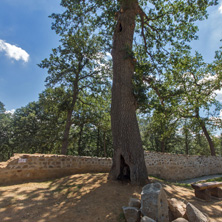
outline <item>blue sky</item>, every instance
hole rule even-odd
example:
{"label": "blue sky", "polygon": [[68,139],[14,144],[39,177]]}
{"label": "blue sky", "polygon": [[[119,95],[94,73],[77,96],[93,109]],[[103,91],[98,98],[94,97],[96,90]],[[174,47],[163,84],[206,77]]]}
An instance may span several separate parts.
{"label": "blue sky", "polygon": [[[41,69],[36,65],[44,59],[48,57],[52,48],[58,47],[59,41],[58,36],[51,29],[51,24],[52,20],[47,17],[54,12],[61,12],[60,0],[0,0],[0,101],[4,103],[7,110],[16,109],[26,105],[30,102],[38,100],[38,94],[44,90],[44,81],[47,75],[46,70]],[[217,50],[222,43],[220,41],[222,38],[222,0],[220,0],[218,6],[214,7],[209,10],[209,19],[198,23],[200,31],[199,32],[199,40],[192,43],[193,49],[202,53],[206,61],[211,62],[214,56],[214,51]],[[218,99],[222,100],[222,93],[218,91]]]}
{"label": "blue sky", "polygon": [[51,29],[51,25],[52,19],[48,18],[49,15],[54,12],[61,12],[60,0],[0,0],[0,101],[4,103],[7,110],[19,108],[26,105],[30,102],[38,100],[38,94],[44,90],[44,81],[47,75],[46,70],[40,69],[37,65],[39,62],[50,55],[51,49],[57,47],[59,43],[58,36]]}

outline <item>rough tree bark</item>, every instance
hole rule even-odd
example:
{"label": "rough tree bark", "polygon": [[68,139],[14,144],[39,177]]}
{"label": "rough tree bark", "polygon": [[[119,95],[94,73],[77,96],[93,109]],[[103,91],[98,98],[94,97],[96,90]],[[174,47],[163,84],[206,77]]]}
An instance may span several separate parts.
{"label": "rough tree bark", "polygon": [[185,151],[186,155],[189,155],[189,148],[188,135],[187,131],[185,131]]}
{"label": "rough tree bark", "polygon": [[216,156],[215,148],[212,140],[206,128],[205,123],[203,120],[201,120],[199,113],[199,108],[196,108],[195,113],[196,111],[196,117],[199,121],[202,129],[207,140],[210,148],[211,154],[211,156]]}
{"label": "rough tree bark", "polygon": [[78,76],[80,75],[77,75],[77,77],[75,81],[74,80],[73,91],[72,102],[70,108],[67,113],[66,124],[63,136],[62,146],[61,150],[61,154],[66,155],[67,153],[68,146],[69,140],[69,133],[72,122],[72,114],[75,106],[76,100],[77,102],[78,90],[78,80],[79,82]]}
{"label": "rough tree bark", "polygon": [[210,148],[211,154],[212,156],[216,156],[215,148],[212,140],[207,130],[204,122],[201,122],[201,126],[205,136],[208,142]]}
{"label": "rough tree bark", "polygon": [[96,155],[98,158],[100,151],[100,146],[101,148],[100,143],[100,129],[98,126],[97,133],[97,146]]}
{"label": "rough tree bark", "polygon": [[103,137],[103,145],[104,155],[102,156],[107,157],[107,153],[106,142],[106,132],[104,132]]}
{"label": "rough tree bark", "polygon": [[189,153],[189,143],[188,138],[189,140],[188,135],[188,133],[187,120],[185,120],[185,126],[184,130],[185,138],[185,152],[187,156]]}
{"label": "rough tree bark", "polygon": [[83,153],[82,146],[82,136],[84,125],[85,124],[81,124],[80,127],[79,137],[78,144],[78,154],[80,157]]}
{"label": "rough tree bark", "polygon": [[118,16],[117,26],[114,33],[113,40],[112,59],[113,57],[113,80],[112,93],[111,116],[111,122],[113,138],[114,153],[113,160],[113,164],[109,175],[109,179],[119,179],[121,180],[126,179],[130,180],[132,184],[145,184],[148,180],[148,176],[144,158],[144,152],[141,139],[136,114],[136,103],[133,91],[132,79],[134,72],[133,58],[129,56],[132,48],[135,25],[135,20],[138,9],[138,0],[123,0],[121,3],[121,9]]}
{"label": "rough tree bark", "polygon": [[165,151],[165,139],[162,139],[160,142],[161,148],[161,152],[164,153]]}

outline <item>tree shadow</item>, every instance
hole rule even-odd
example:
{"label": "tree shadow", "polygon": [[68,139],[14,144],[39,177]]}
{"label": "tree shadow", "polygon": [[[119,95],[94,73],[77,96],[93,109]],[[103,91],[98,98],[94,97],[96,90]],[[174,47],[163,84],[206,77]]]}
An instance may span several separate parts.
{"label": "tree shadow", "polygon": [[[9,222],[68,222],[72,221],[79,222],[84,221],[95,222],[103,221],[112,222],[119,222],[124,221],[122,215],[122,206],[127,206],[130,197],[140,198],[142,187],[137,186],[133,186],[129,184],[116,181],[107,181],[107,174],[79,174],[77,175],[67,176],[63,178],[43,182],[27,183],[17,185],[5,186],[0,186],[0,222]],[[193,190],[173,185],[164,185],[164,188],[169,198],[173,197],[181,200],[188,201],[196,206],[201,211],[208,214],[213,219],[210,221],[222,221],[221,213],[222,207],[222,202],[217,200],[213,200],[209,202],[202,201],[195,198]]]}
{"label": "tree shadow", "polygon": [[210,221],[213,222],[222,222],[222,201],[218,199],[213,199],[209,201],[202,200],[198,198],[195,197],[193,189],[189,189],[184,187],[180,187],[173,185],[164,185],[164,188],[168,197],[171,198],[176,198],[181,200],[185,202],[185,203],[189,202],[192,204],[202,212],[208,215],[211,219]]}
{"label": "tree shadow", "polygon": [[7,190],[0,186],[0,192],[2,199],[0,199],[1,208],[0,211],[0,221],[35,222],[51,222],[86,221],[94,222],[95,221],[105,221],[112,222],[121,221],[118,217],[121,215],[122,207],[127,205],[130,197],[139,197],[139,193],[141,192],[141,187],[133,186],[114,181],[107,181],[107,174],[81,174],[77,175],[73,175],[51,181],[49,181],[38,183],[31,183],[9,186],[7,186]]}

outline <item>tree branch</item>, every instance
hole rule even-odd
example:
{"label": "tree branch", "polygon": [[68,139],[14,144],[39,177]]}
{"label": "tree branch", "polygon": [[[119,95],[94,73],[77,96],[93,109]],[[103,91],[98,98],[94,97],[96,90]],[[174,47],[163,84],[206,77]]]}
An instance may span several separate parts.
{"label": "tree branch", "polygon": [[149,84],[154,90],[158,96],[163,107],[164,105],[165,107],[164,100],[164,99],[159,91],[159,89],[155,86],[153,85],[154,81],[155,80],[151,77],[146,77],[148,78],[144,77],[143,76],[143,80],[147,82],[148,84],[149,82]]}

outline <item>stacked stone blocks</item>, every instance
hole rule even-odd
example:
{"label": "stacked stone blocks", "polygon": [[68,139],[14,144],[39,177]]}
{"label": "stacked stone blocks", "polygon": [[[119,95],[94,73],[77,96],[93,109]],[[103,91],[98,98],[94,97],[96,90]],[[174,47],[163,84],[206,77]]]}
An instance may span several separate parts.
{"label": "stacked stone blocks", "polygon": [[[15,183],[37,180],[43,180],[53,178],[57,178],[68,175],[80,173],[103,173],[109,172],[112,164],[112,158],[107,158],[71,156],[45,154],[16,154],[6,162],[0,163],[0,184]],[[204,156],[191,156],[185,155],[150,152],[145,152],[145,161],[149,176],[150,175],[156,176],[167,180],[176,181],[193,178],[205,175],[218,174],[222,174],[222,157]]]}

